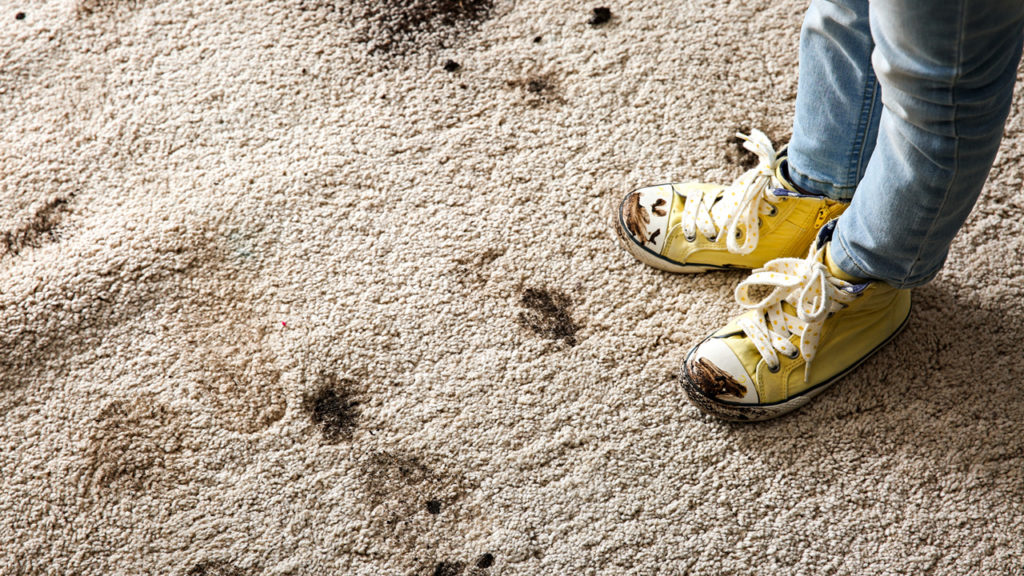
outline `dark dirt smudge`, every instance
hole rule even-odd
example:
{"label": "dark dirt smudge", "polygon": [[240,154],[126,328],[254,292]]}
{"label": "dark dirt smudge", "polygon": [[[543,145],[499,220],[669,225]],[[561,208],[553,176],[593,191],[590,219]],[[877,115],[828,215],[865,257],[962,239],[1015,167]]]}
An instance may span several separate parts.
{"label": "dark dirt smudge", "polygon": [[[369,529],[375,538],[393,548],[408,551],[410,556],[421,550],[454,550],[458,545],[451,541],[461,533],[458,527],[466,520],[474,521],[487,514],[465,496],[479,487],[479,481],[470,478],[458,467],[458,463],[443,455],[432,453],[377,449],[361,455],[355,463],[360,475],[358,490],[364,514],[370,524]],[[445,565],[440,573],[463,574],[467,576],[486,576],[486,572],[448,556],[433,556],[432,561],[418,556],[403,562],[403,572],[428,576],[435,573],[439,562]]]}
{"label": "dark dirt smudge", "polygon": [[9,254],[17,255],[23,250],[30,247],[35,248],[41,246],[44,241],[54,241],[59,239],[55,231],[65,215],[70,209],[69,205],[74,196],[70,195],[66,197],[58,196],[46,202],[27,220],[12,230],[0,233],[0,257]]}
{"label": "dark dirt smudge", "polygon": [[465,568],[465,563],[460,561],[442,561],[437,564],[433,572],[433,576],[460,576]]}
{"label": "dark dirt smudge", "polygon": [[476,559],[475,563],[476,567],[482,569],[486,569],[492,566],[494,562],[494,555],[490,553],[485,553]]}
{"label": "dark dirt smudge", "polygon": [[372,479],[378,488],[384,488],[383,492],[378,490],[378,495],[382,492],[386,493],[388,488],[398,488],[411,485],[418,485],[435,478],[433,471],[416,457],[397,454],[389,452],[382,451],[375,453],[370,456],[369,466]]}
{"label": "dark dirt smudge", "polygon": [[189,571],[185,573],[185,576],[247,576],[247,572],[224,561],[213,561],[211,562],[201,562],[193,566]]}
{"label": "dark dirt smudge", "polygon": [[144,0],[79,0],[75,6],[76,12],[81,16],[90,16],[97,13],[111,12],[115,12],[122,9],[133,10],[138,9]]}
{"label": "dark dirt smudge", "polygon": [[308,12],[323,12],[334,15],[355,26],[356,41],[366,45],[369,54],[376,56],[401,56],[449,47],[461,36],[475,31],[481,23],[491,17],[494,5],[492,0],[300,0],[299,9]]}
{"label": "dark dirt smudge", "polygon": [[528,310],[519,313],[518,323],[522,326],[545,338],[563,341],[570,346],[575,346],[577,342],[576,335],[579,327],[573,320],[570,313],[573,304],[571,299],[566,295],[558,291],[551,291],[541,288],[527,288],[521,293],[520,304]]}
{"label": "dark dirt smudge", "polygon": [[317,426],[324,440],[329,443],[334,443],[351,438],[359,419],[358,401],[353,398],[357,383],[348,379],[341,379],[331,373],[320,376],[320,384],[318,388],[305,396],[303,400],[303,410],[308,413],[313,424]]}
{"label": "dark dirt smudge", "polygon": [[[441,472],[426,464],[423,457],[382,450],[369,453],[361,459],[361,490],[371,511],[374,523],[382,538],[397,538],[401,541],[414,542],[428,535],[414,528],[427,521],[454,522],[463,511],[453,506],[473,487],[462,474],[447,467]],[[442,502],[447,512],[440,516]]]}
{"label": "dark dirt smudge", "polygon": [[560,86],[554,74],[548,73],[544,74],[530,74],[524,77],[508,81],[507,83],[510,88],[522,90],[526,103],[535,107],[542,104],[553,103],[564,104],[565,102]]}

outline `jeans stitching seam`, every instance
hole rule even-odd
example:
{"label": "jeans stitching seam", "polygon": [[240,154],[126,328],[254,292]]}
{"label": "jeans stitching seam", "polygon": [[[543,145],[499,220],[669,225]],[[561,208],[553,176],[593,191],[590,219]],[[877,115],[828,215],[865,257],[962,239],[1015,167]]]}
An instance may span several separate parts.
{"label": "jeans stitching seam", "polygon": [[868,86],[872,86],[871,91],[873,101],[874,93],[870,73],[868,80],[862,93],[862,108],[859,115],[855,138],[851,140],[850,155],[856,158],[856,162],[852,162],[847,168],[847,172],[845,178],[847,182],[857,182],[862,160],[863,149],[866,144],[867,136],[867,120],[870,113],[870,105],[867,98],[863,97],[868,93]]}
{"label": "jeans stitching seam", "polygon": [[871,87],[871,95],[870,102],[866,107],[861,124],[858,128],[858,133],[860,134],[861,142],[857,156],[858,159],[854,179],[858,184],[864,171],[865,158],[864,157],[864,152],[868,144],[868,133],[871,122],[870,121],[876,107],[879,93],[877,78],[871,68],[869,84]]}

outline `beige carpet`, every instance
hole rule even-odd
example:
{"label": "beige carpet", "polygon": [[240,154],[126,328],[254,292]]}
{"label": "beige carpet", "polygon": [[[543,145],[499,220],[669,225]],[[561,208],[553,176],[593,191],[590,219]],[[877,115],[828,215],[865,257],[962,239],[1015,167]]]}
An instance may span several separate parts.
{"label": "beige carpet", "polygon": [[742,159],[730,137],[737,128],[758,127],[785,142],[797,88],[796,46],[803,1],[615,0],[610,22],[591,26],[594,5],[522,0],[0,0],[0,574],[328,575],[777,574],[1021,574],[1024,567],[1024,109],[1016,105],[991,180],[936,283],[918,291],[910,327],[893,344],[799,414],[763,425],[730,425],[703,416],[686,402],[675,379],[684,351],[735,311],[730,294],[742,273],[675,277],[644,268],[619,249],[607,227],[608,204],[635,186],[668,180],[733,178]]}

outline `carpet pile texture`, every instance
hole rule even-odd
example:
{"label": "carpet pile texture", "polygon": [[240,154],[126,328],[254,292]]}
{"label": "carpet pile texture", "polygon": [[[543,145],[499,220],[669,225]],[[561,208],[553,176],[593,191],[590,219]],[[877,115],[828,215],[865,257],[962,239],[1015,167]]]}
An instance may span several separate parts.
{"label": "carpet pile texture", "polygon": [[620,250],[609,227],[610,205],[638,185],[694,179],[729,182],[747,160],[732,134],[760,128],[782,144],[788,139],[797,87],[797,45],[803,1],[625,0],[593,5],[522,0],[0,0],[0,574],[251,576],[269,575],[832,574],[1023,574],[1024,540],[1024,96],[1017,98],[990,180],[938,279],[918,291],[907,331],[848,378],[797,414],[760,425],[725,424],[687,404],[676,378],[686,349],[737,311],[731,292],[744,273],[674,276],[645,268]]}

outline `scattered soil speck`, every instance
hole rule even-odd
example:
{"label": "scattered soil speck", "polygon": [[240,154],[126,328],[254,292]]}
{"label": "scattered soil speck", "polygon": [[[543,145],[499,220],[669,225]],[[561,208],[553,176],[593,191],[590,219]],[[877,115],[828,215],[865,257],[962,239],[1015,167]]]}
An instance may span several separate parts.
{"label": "scattered soil speck", "polygon": [[475,564],[477,567],[482,569],[486,569],[492,566],[494,562],[494,555],[490,553],[486,553],[477,558]]}
{"label": "scattered soil speck", "polygon": [[413,485],[420,484],[435,477],[433,471],[414,457],[393,454],[388,452],[379,452],[372,455],[371,460],[372,466],[377,473],[377,479],[383,483],[392,484],[396,486]]}
{"label": "scattered soil speck", "polygon": [[610,21],[612,15],[610,9],[606,7],[595,7],[592,16],[588,22],[592,26],[599,26]]}
{"label": "scattered soil speck", "polygon": [[15,16],[16,21],[17,20],[24,20],[26,16],[27,15],[23,12],[17,12]]}
{"label": "scattered soil speck", "polygon": [[[377,451],[369,454],[357,463],[362,476],[361,491],[364,496],[362,500],[374,511],[373,522],[375,529],[383,532],[382,536],[416,540],[429,535],[415,528],[433,526],[440,521],[448,522],[458,517],[461,512],[457,503],[473,487],[457,469],[434,458],[417,456],[387,451]],[[436,462],[442,473],[425,464],[427,460]],[[438,516],[443,508],[447,513]],[[425,508],[429,514],[423,514]]]}
{"label": "scattered soil speck", "polygon": [[538,35],[533,38],[533,42],[536,43],[540,43],[542,40],[542,36]]}
{"label": "scattered soil speck", "polygon": [[560,339],[570,346],[577,345],[576,334],[579,328],[573,320],[570,314],[572,302],[568,296],[558,291],[550,291],[539,288],[527,288],[521,295],[520,304],[527,310],[520,313],[518,320],[521,326],[528,328],[540,336],[551,339]]}
{"label": "scattered soil speck", "polygon": [[448,562],[450,561],[444,561],[437,564],[433,573],[433,576],[457,576],[461,574],[465,568],[465,564],[460,561]]}
{"label": "scattered soil speck", "polygon": [[319,429],[325,441],[332,443],[351,438],[353,432],[356,426],[359,414],[358,410],[359,402],[353,399],[352,392],[356,382],[350,380],[340,379],[334,375],[322,375],[319,387],[311,393],[305,396],[303,403],[304,410],[309,414],[312,421]]}
{"label": "scattered soil speck", "polygon": [[448,72],[454,72],[458,70],[461,66],[459,63],[454,61],[455,60],[447,59],[443,66],[444,70]]}

